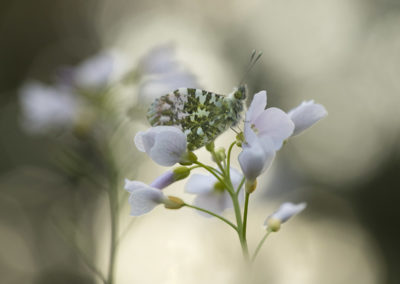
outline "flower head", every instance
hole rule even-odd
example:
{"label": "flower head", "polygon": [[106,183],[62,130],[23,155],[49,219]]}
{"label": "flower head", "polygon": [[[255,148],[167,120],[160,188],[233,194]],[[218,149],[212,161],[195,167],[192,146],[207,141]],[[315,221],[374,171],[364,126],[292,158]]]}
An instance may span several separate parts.
{"label": "flower head", "polygon": [[[185,186],[185,191],[197,195],[194,201],[194,205],[205,209],[214,213],[218,214],[224,211],[225,209],[233,207],[232,201],[229,194],[222,184],[212,175],[193,174],[190,177]],[[231,176],[231,180],[232,184],[235,189],[239,186],[243,177],[240,172],[233,168],[230,169]],[[209,217],[210,215],[200,212],[199,213],[203,215]],[[243,193],[238,196],[243,197]]]}
{"label": "flower head", "polygon": [[69,126],[73,124],[79,112],[78,106],[79,104],[77,98],[65,88],[47,86],[38,82],[33,81],[23,85],[19,93],[19,98],[21,103],[23,118],[23,127],[29,132],[36,133],[48,130],[52,128]]}
{"label": "flower head", "polygon": [[184,205],[183,201],[178,198],[164,195],[164,194],[161,190],[138,181],[133,181],[126,179],[125,182],[125,188],[130,194],[129,201],[131,208],[131,216],[139,216],[147,213],[154,209],[157,205],[164,204],[166,208],[172,209],[176,209],[180,208]]}
{"label": "flower head", "polygon": [[141,151],[147,153],[153,161],[163,166],[170,166],[184,161],[188,154],[187,149],[187,142],[185,134],[178,128],[173,126],[155,126],[143,132],[141,131],[137,133],[134,140],[137,148]]}
{"label": "flower head", "polygon": [[[279,150],[286,139],[292,135],[294,127],[294,124],[287,114],[283,111],[277,108],[272,107],[272,108],[265,109],[267,105],[267,95],[266,91],[262,91],[256,94],[255,94],[250,106],[246,114],[245,122],[245,126],[249,127],[260,137],[269,136],[273,143],[274,150]],[[246,135],[246,131],[245,134],[246,142],[249,138]]]}
{"label": "flower head", "polygon": [[266,229],[271,229],[271,231],[278,231],[280,227],[281,224],[284,223],[289,220],[293,216],[298,214],[306,208],[306,203],[292,204],[294,203],[287,202],[285,203],[284,203],[279,207],[277,211],[276,211],[266,219],[264,225],[268,228]]}
{"label": "flower head", "polygon": [[314,100],[305,101],[295,108],[289,111],[288,114],[295,126],[294,133],[293,131],[293,136],[297,135],[313,125],[318,121],[327,115],[327,112],[323,105],[314,103]]}

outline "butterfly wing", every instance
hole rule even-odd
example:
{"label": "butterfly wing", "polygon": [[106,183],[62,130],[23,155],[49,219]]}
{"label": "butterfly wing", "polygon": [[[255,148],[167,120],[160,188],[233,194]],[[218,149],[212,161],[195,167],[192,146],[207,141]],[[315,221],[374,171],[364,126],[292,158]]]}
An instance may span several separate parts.
{"label": "butterfly wing", "polygon": [[176,125],[186,134],[188,142],[188,149],[193,150],[197,149],[215,140],[217,136],[236,123],[238,117],[236,110],[232,104],[233,100],[222,95],[198,89],[188,88],[180,88],[155,100],[148,110],[147,117],[152,126],[167,125]]}

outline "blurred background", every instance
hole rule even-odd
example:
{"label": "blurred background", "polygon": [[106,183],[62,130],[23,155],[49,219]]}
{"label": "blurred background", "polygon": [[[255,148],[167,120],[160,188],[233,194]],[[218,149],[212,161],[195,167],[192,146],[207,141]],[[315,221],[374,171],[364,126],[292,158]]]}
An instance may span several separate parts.
{"label": "blurred background", "polygon": [[[228,94],[244,74],[252,49],[262,50],[264,55],[246,79],[251,93],[268,90],[268,104],[288,111],[304,100],[313,99],[327,108],[329,115],[310,130],[292,140],[282,149],[252,198],[249,216],[249,243],[252,250],[263,234],[262,223],[283,201],[308,202],[307,210],[283,226],[282,230],[268,239],[254,268],[254,283],[333,283],[394,284],[400,282],[399,184],[400,162],[400,2],[394,0],[372,1],[351,0],[257,1],[205,1],[43,0],[30,1],[2,0],[0,6],[0,283],[106,283],[111,268],[115,283],[246,283],[251,281],[240,274],[240,247],[235,235],[222,224],[213,219],[204,218],[186,208],[176,211],[159,208],[140,218],[130,217],[123,181],[124,177],[149,182],[164,171],[134,146],[133,137],[137,131],[146,129],[145,110],[154,97],[162,94],[170,81],[190,87],[198,86],[221,94]],[[61,128],[42,131],[48,123],[41,118],[39,126],[30,124],[35,116],[26,112],[31,104],[23,95],[32,91],[32,83],[38,91],[55,92],[50,85],[66,93],[62,107],[49,115],[53,122],[63,122]],[[184,78],[159,77],[151,67],[160,49],[172,54],[180,65],[175,73],[186,73]],[[113,79],[106,64],[86,60],[100,54],[113,54]],[[183,181],[166,190],[189,201],[192,196],[183,194]],[[235,134],[230,131],[216,140],[217,146],[227,146]],[[71,102],[71,82],[84,98]],[[78,108],[80,119],[73,118],[74,126],[64,124]],[[99,90],[96,84],[104,76],[109,84]],[[110,240],[118,243],[118,254],[110,248]],[[111,254],[115,259],[115,267],[109,265]],[[199,157],[206,157],[205,150],[199,150]],[[41,105],[51,104],[46,98]]]}

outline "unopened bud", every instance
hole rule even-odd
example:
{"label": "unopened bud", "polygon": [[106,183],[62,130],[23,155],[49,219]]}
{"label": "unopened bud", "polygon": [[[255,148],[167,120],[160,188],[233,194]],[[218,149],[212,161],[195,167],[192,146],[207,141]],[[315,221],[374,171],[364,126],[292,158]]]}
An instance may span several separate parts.
{"label": "unopened bud", "polygon": [[174,181],[176,181],[184,179],[190,174],[190,170],[189,168],[184,166],[182,166],[175,168],[173,171],[173,177]]}
{"label": "unopened bud", "polygon": [[167,196],[167,198],[164,202],[164,204],[165,208],[170,209],[179,209],[185,205],[183,204],[185,204],[183,200],[177,197],[173,196]]}
{"label": "unopened bud", "polygon": [[197,161],[197,157],[193,152],[189,151],[190,152],[186,152],[182,157],[180,163],[182,165],[190,165]]}
{"label": "unopened bud", "polygon": [[275,218],[270,218],[267,222],[267,229],[273,232],[276,232],[280,230],[281,225],[281,221],[279,219]]}
{"label": "unopened bud", "polygon": [[206,144],[205,148],[206,148],[207,151],[212,152],[214,151],[215,145],[213,141],[210,143]]}
{"label": "unopened bud", "polygon": [[223,147],[218,148],[215,152],[213,152],[212,158],[214,162],[218,163],[224,161],[226,157],[225,150]]}
{"label": "unopened bud", "polygon": [[250,194],[256,189],[257,185],[257,180],[252,181],[246,180],[245,187],[246,192]]}

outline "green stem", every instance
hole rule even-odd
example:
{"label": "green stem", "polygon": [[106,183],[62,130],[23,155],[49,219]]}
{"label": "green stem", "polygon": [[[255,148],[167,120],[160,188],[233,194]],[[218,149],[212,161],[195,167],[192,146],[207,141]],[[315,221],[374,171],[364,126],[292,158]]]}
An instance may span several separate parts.
{"label": "green stem", "polygon": [[219,174],[217,173],[222,174],[220,173],[213,168],[206,165],[198,161],[195,161],[197,162],[193,162],[203,168],[209,172],[216,177],[218,181],[219,181],[226,186],[225,181],[221,179],[222,178],[218,175]]}
{"label": "green stem", "polygon": [[198,210],[213,216],[221,220],[230,226],[236,231],[238,231],[238,229],[233,223],[221,216],[205,209],[192,205],[188,204],[185,203],[184,206]]}
{"label": "green stem", "polygon": [[260,241],[251,259],[252,262],[254,262],[259,252],[265,241],[272,231],[268,230],[266,234],[264,236]]}
{"label": "green stem", "polygon": [[231,154],[232,150],[234,146],[235,144],[236,146],[236,142],[233,142],[228,149],[227,158],[227,174],[230,178],[230,170]]}
{"label": "green stem", "polygon": [[241,182],[237,188],[235,192],[237,196],[239,194],[240,190],[244,184],[245,180],[246,180],[244,176],[241,181]]}
{"label": "green stem", "polygon": [[245,197],[244,211],[243,216],[243,230],[242,232],[244,240],[246,240],[247,221],[248,209],[249,200],[250,194],[246,192]]}

